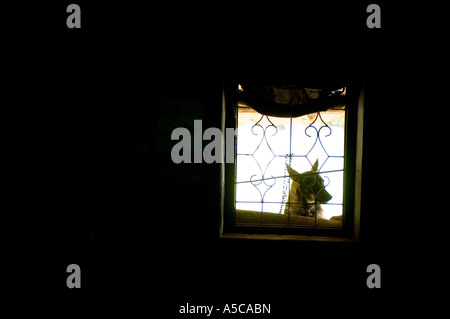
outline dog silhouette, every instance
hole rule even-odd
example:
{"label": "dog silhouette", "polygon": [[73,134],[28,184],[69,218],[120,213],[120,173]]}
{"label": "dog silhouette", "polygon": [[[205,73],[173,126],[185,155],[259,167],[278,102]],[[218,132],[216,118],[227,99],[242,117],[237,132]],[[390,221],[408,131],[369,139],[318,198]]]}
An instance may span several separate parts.
{"label": "dog silhouette", "polygon": [[325,189],[323,180],[318,171],[318,160],[317,158],[310,171],[299,173],[293,169],[288,165],[286,165],[288,173],[292,181],[286,206],[284,212],[284,214],[298,215],[312,217],[317,216],[317,218],[323,218],[323,210],[320,204],[328,202],[332,197]]}

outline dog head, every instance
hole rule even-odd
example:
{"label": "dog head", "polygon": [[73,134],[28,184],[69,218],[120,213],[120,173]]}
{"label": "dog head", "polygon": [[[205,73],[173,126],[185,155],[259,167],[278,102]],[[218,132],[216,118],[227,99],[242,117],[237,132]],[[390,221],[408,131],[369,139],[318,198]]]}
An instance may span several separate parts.
{"label": "dog head", "polygon": [[[299,173],[286,164],[287,170],[292,181],[288,202],[295,203],[290,205],[290,214],[312,216],[316,215],[316,211],[321,210],[320,203],[326,203],[333,197],[325,190],[323,178],[318,174],[318,160],[316,160],[310,171]],[[319,216],[320,212],[317,212]]]}

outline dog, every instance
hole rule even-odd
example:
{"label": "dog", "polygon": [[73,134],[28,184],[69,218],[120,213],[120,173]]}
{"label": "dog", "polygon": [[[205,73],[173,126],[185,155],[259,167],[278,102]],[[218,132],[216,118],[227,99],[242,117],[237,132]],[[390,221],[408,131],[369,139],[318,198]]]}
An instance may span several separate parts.
{"label": "dog", "polygon": [[312,166],[311,171],[307,171],[300,174],[296,171],[286,164],[287,170],[292,182],[286,206],[284,212],[284,214],[298,215],[310,217],[324,218],[323,215],[323,210],[320,203],[327,203],[332,197],[325,189],[323,180],[318,171],[318,158]]}

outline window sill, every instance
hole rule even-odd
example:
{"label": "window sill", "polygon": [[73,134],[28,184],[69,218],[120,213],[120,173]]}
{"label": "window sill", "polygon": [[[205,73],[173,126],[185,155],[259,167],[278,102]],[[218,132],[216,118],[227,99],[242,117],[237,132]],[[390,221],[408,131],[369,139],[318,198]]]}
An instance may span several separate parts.
{"label": "window sill", "polygon": [[257,225],[263,221],[266,226],[274,225],[285,226],[302,226],[319,227],[342,228],[342,220],[338,220],[316,219],[314,217],[310,217],[295,215],[288,216],[287,214],[265,213],[252,211],[240,210],[236,210],[236,225]]}
{"label": "window sill", "polygon": [[321,236],[316,236],[294,235],[290,235],[268,234],[255,234],[233,233],[227,233],[221,235],[221,239],[229,239],[252,240],[266,240],[289,241],[298,241],[321,242],[357,242],[357,239],[350,237],[343,237]]}

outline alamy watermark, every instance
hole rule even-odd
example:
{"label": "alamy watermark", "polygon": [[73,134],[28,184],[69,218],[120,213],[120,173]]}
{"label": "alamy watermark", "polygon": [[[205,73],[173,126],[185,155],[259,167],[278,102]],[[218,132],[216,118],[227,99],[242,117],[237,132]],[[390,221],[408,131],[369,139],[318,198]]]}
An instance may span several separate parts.
{"label": "alamy watermark", "polygon": [[[66,12],[71,14],[66,18],[66,24],[68,28],[73,29],[77,29],[81,28],[81,7],[77,4],[71,4],[67,6]],[[371,14],[366,18],[366,23],[367,27],[371,29],[376,28],[381,28],[381,10],[379,4],[369,4],[366,9],[366,12]]]}
{"label": "alamy watermark", "polygon": [[[226,163],[234,163],[235,143],[235,137],[237,134],[237,129],[229,128],[225,128],[225,136],[220,129],[212,127],[206,129],[203,133],[202,120],[194,120],[193,141],[192,140],[190,131],[186,128],[181,127],[173,130],[171,136],[171,140],[179,140],[179,142],[174,145],[171,151],[171,158],[173,162],[177,164],[182,163],[201,163],[203,161],[209,164],[212,163],[221,163],[225,160]],[[211,140],[203,149],[203,140]],[[224,143],[225,139],[225,148],[223,147]]]}
{"label": "alamy watermark", "polygon": [[376,28],[381,28],[381,9],[379,5],[377,4],[371,4],[367,6],[366,12],[371,14],[366,18],[366,23],[367,27],[371,29]]}
{"label": "alamy watermark", "polygon": [[79,265],[75,264],[71,264],[67,266],[66,271],[66,272],[71,274],[67,277],[66,282],[67,287],[71,289],[76,288],[81,288],[81,269]]}
{"label": "alamy watermark", "polygon": [[371,289],[376,288],[381,288],[381,269],[379,265],[377,264],[371,264],[367,266],[366,272],[371,274],[366,278],[366,283],[367,287]]}
{"label": "alamy watermark", "polygon": [[71,4],[67,6],[66,12],[71,14],[67,17],[66,22],[67,27],[71,29],[76,28],[81,28],[81,9],[79,5],[75,4]]}

